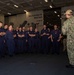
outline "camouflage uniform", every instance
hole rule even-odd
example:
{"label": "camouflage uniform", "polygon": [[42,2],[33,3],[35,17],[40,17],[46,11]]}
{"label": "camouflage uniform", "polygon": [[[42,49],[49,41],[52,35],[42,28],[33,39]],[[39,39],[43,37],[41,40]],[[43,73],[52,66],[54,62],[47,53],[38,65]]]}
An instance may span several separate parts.
{"label": "camouflage uniform", "polygon": [[63,26],[62,27],[62,31],[64,35],[67,35],[67,50],[68,54],[69,62],[71,65],[74,65],[74,17],[73,16],[71,17],[65,21]]}

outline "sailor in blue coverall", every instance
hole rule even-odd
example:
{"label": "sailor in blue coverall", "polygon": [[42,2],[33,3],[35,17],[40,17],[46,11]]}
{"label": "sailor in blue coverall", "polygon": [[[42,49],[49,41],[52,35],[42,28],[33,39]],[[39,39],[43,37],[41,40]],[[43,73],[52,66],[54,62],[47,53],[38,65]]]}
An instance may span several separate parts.
{"label": "sailor in blue coverall", "polygon": [[47,32],[48,44],[48,48],[47,53],[49,53],[51,49],[51,33],[50,28],[47,28],[48,31]]}
{"label": "sailor in blue coverall", "polygon": [[60,46],[61,35],[61,31],[58,29],[57,25],[54,25],[54,30],[52,30],[51,35],[52,47],[52,53],[56,53],[59,54],[60,50],[59,46]]}
{"label": "sailor in blue coverall", "polygon": [[18,47],[19,53],[23,53],[24,51],[24,44],[23,37],[24,39],[24,34],[22,30],[22,27],[19,27],[18,36]]}
{"label": "sailor in blue coverall", "polygon": [[4,37],[4,32],[2,27],[3,25],[3,24],[0,20],[0,55],[1,57],[4,56],[4,38],[3,35]]}
{"label": "sailor in blue coverall", "polygon": [[29,36],[29,46],[30,52],[34,52],[34,47],[35,39],[34,41],[35,37],[35,34],[32,27],[30,27]]}
{"label": "sailor in blue coverall", "polygon": [[7,29],[8,31],[8,26],[9,25],[5,24],[3,30],[4,34],[3,38],[4,36],[4,54],[7,54],[7,45],[6,38],[5,37]]}
{"label": "sailor in blue coverall", "polygon": [[46,25],[44,25],[42,30],[41,31],[41,42],[42,48],[42,52],[46,54],[48,50],[48,31],[46,27]]}
{"label": "sailor in blue coverall", "polygon": [[27,52],[26,41],[26,37],[27,37],[25,29],[25,27],[22,27],[22,30],[24,35],[23,40],[24,52]]}
{"label": "sailor in blue coverall", "polygon": [[17,48],[18,50],[17,45],[17,31],[15,30],[13,30],[14,39],[15,45],[15,52],[17,55]]}
{"label": "sailor in blue coverall", "polygon": [[29,51],[29,29],[28,27],[25,35],[26,35],[26,47],[28,53]]}
{"label": "sailor in blue coverall", "polygon": [[15,45],[15,53],[18,54],[19,53],[18,50],[18,35],[19,27],[17,27],[15,31],[14,29],[14,35],[15,35],[14,39]]}
{"label": "sailor in blue coverall", "polygon": [[35,28],[35,49],[38,54],[40,51],[41,44],[40,41],[40,36],[39,32],[37,28]]}
{"label": "sailor in blue coverall", "polygon": [[13,27],[14,26],[10,25],[7,32],[6,33],[5,37],[6,39],[8,50],[8,54],[11,56],[15,55],[14,54],[15,47],[14,38],[13,31]]}

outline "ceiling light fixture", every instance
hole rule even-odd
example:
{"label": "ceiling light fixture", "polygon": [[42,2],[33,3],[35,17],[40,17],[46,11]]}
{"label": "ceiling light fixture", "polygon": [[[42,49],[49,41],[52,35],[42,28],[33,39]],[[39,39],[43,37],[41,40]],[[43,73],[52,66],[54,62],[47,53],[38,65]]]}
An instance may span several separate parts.
{"label": "ceiling light fixture", "polygon": [[57,16],[60,17],[60,15]]}
{"label": "ceiling light fixture", "polygon": [[46,2],[48,2],[48,0],[43,0]]}
{"label": "ceiling light fixture", "polygon": [[57,13],[57,11],[54,11],[54,13]]}
{"label": "ceiling light fixture", "polygon": [[6,13],[9,15],[11,15],[11,13]]}
{"label": "ceiling light fixture", "polygon": [[24,12],[27,12],[27,10],[24,10]]}
{"label": "ceiling light fixture", "polygon": [[52,8],[53,8],[51,4],[49,7]]}
{"label": "ceiling light fixture", "polygon": [[18,8],[17,4],[16,6],[15,4],[14,7]]}

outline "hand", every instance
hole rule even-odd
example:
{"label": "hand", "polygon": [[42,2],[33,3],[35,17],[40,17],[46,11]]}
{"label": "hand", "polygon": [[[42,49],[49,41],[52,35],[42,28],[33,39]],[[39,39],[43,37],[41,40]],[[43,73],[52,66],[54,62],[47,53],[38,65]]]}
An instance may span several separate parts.
{"label": "hand", "polygon": [[49,35],[48,39],[52,38],[50,37]]}
{"label": "hand", "polygon": [[5,44],[5,39],[4,42]]}
{"label": "hand", "polygon": [[53,42],[53,40],[50,41]]}
{"label": "hand", "polygon": [[24,35],[21,36],[24,37]]}
{"label": "hand", "polygon": [[28,42],[28,40],[25,41]]}
{"label": "hand", "polygon": [[43,33],[43,35],[46,35],[46,33]]}
{"label": "hand", "polygon": [[16,35],[13,36],[16,37]]}
{"label": "hand", "polygon": [[49,36],[49,34],[45,34],[48,36]]}
{"label": "hand", "polygon": [[3,36],[3,33],[1,31],[0,36]]}
{"label": "hand", "polygon": [[60,42],[60,40],[56,40],[59,42]]}

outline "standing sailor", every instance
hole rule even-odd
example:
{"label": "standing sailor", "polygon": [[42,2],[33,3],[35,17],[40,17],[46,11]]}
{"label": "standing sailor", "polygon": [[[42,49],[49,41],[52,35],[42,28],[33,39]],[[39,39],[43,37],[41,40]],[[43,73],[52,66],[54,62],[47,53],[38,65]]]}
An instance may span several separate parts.
{"label": "standing sailor", "polygon": [[34,52],[34,47],[35,39],[34,41],[35,37],[34,39],[35,35],[35,34],[33,30],[32,26],[30,27],[29,36],[29,46],[30,52]]}
{"label": "standing sailor", "polygon": [[41,42],[42,48],[42,52],[46,54],[48,51],[48,30],[46,29],[46,25],[44,25],[42,30],[41,31]]}
{"label": "standing sailor", "polygon": [[0,20],[0,55],[1,57],[4,56],[4,37],[2,37],[6,34],[3,33],[3,27],[2,29],[3,24]]}
{"label": "standing sailor", "polygon": [[14,26],[10,25],[7,32],[6,33],[5,38],[6,36],[7,45],[8,49],[8,53],[11,57],[12,56],[14,55],[15,45],[14,40],[13,27]]}
{"label": "standing sailor", "polygon": [[40,51],[40,36],[39,32],[37,28],[35,28],[35,49],[38,54]]}
{"label": "standing sailor", "polygon": [[54,30],[52,30],[51,35],[51,39],[53,47],[52,50],[53,55],[55,53],[59,54],[60,52],[59,46],[60,46],[61,35],[61,31],[59,30],[57,25],[54,25]]}

